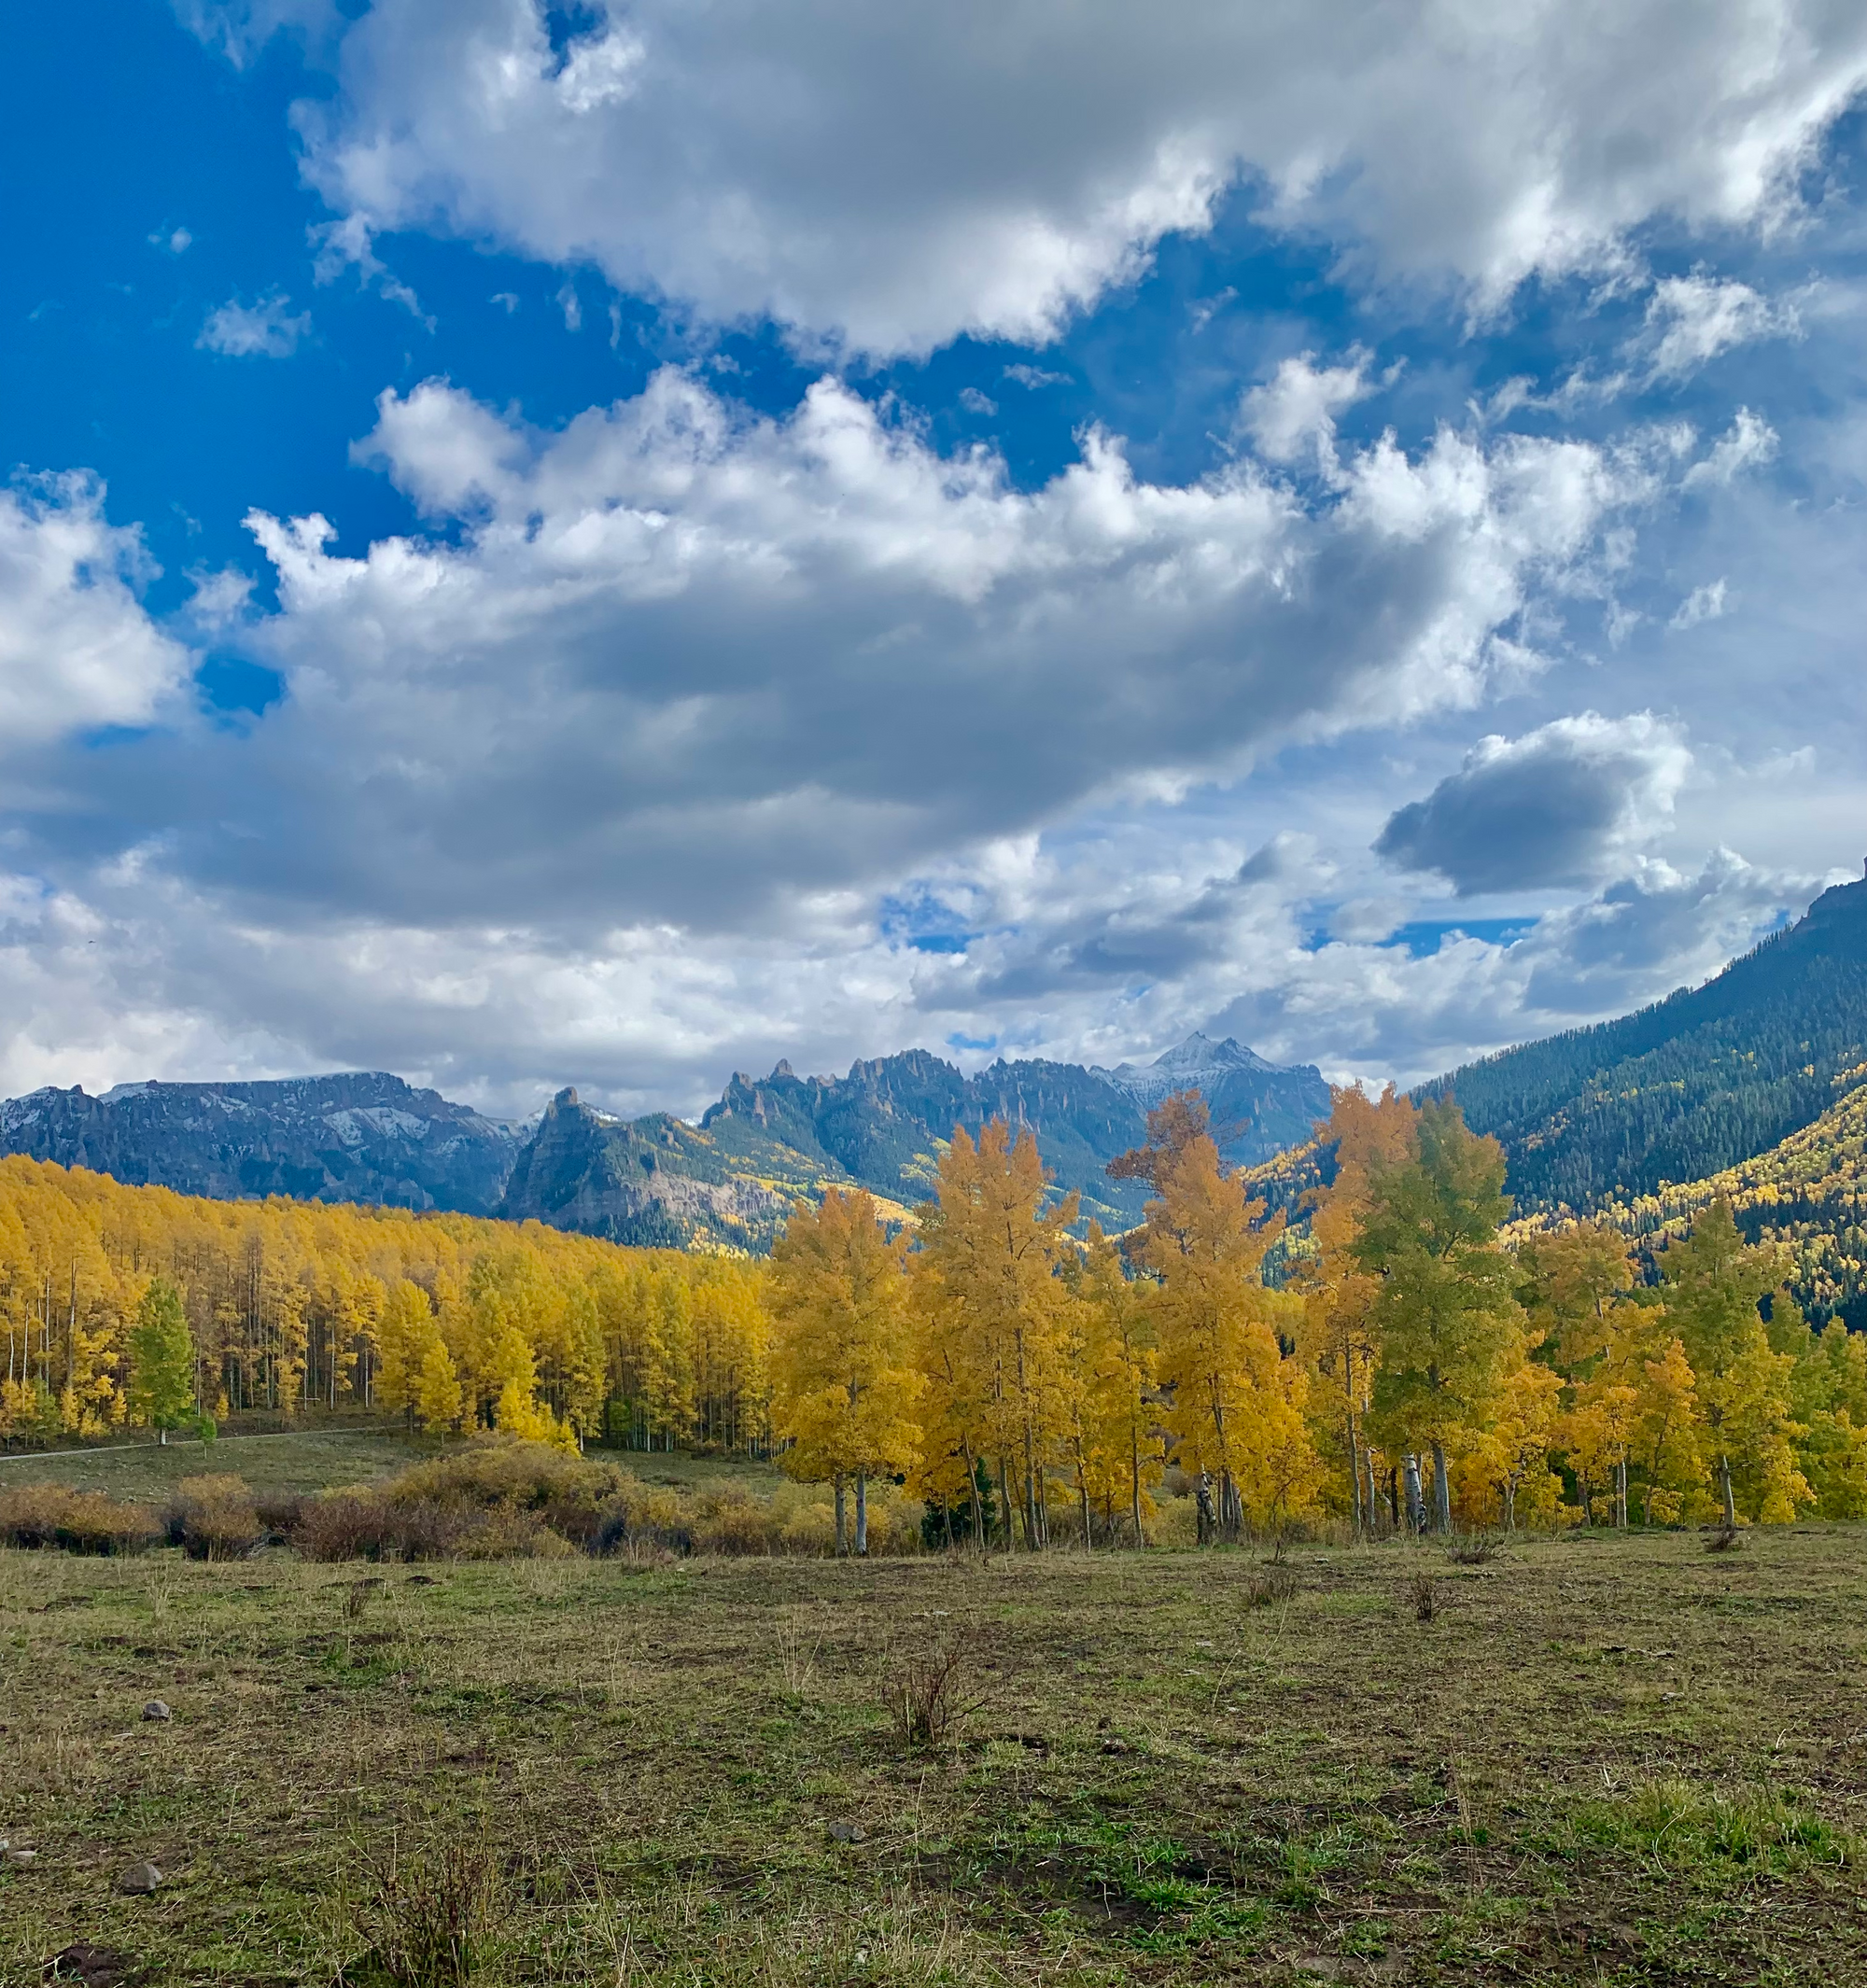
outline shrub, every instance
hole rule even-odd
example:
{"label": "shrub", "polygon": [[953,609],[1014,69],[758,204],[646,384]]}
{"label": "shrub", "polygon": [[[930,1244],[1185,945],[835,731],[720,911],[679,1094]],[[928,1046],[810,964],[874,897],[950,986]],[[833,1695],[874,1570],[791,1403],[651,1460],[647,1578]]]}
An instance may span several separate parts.
{"label": "shrub", "polygon": [[692,1531],[695,1547],[702,1551],[743,1555],[769,1553],[773,1544],[770,1508],[754,1501],[745,1491],[737,1487],[704,1491],[693,1501]]}
{"label": "shrub", "polygon": [[884,1673],[882,1698],[897,1738],[905,1746],[937,1746],[983,1703],[983,1695],[973,1687],[974,1668],[965,1644],[951,1638],[891,1656]]}
{"label": "shrub", "polygon": [[163,1529],[157,1516],[147,1508],[117,1503],[102,1493],[75,1491],[62,1485],[25,1485],[0,1494],[0,1543],[28,1548],[58,1547],[75,1553],[113,1554],[141,1550],[160,1539]]}
{"label": "shrub", "polygon": [[380,1487],[381,1494],[394,1502],[428,1502],[457,1507],[488,1507],[504,1505],[524,1510],[555,1513],[562,1523],[587,1513],[592,1526],[602,1505],[634,1481],[628,1472],[611,1463],[574,1457],[541,1443],[492,1435],[473,1438],[465,1449],[402,1472]]}
{"label": "shrub", "polygon": [[507,1887],[489,1841],[484,1836],[434,1844],[395,1855],[376,1873],[369,1897],[356,1912],[356,1922],[383,1974],[400,1988],[457,1988],[472,1980],[494,1950],[504,1911]]}
{"label": "shrub", "polygon": [[632,1480],[629,1488],[615,1494],[603,1505],[590,1548],[599,1554],[692,1554],[695,1544],[681,1501],[671,1490],[647,1487]]}
{"label": "shrub", "polygon": [[191,1559],[222,1560],[237,1557],[260,1542],[268,1530],[260,1518],[249,1489],[242,1478],[230,1474],[187,1477],[178,1484],[165,1519],[169,1543],[181,1546]]}

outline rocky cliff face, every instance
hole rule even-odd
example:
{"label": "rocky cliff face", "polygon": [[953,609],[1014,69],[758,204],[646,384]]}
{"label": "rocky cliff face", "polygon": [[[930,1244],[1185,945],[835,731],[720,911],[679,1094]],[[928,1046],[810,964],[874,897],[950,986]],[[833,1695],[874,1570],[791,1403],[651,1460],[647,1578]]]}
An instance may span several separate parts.
{"label": "rocky cliff face", "polygon": [[608,1117],[561,1092],[515,1167],[500,1212],[631,1242],[765,1248],[792,1197],[833,1185],[860,1185],[903,1209],[930,1196],[940,1152],[957,1125],[975,1136],[995,1116],[1034,1132],[1060,1192],[1078,1191],[1084,1216],[1120,1229],[1139,1219],[1146,1188],[1106,1178],[1107,1160],[1145,1140],[1145,1109],[1174,1089],[1212,1086],[1214,1121],[1232,1162],[1260,1158],[1302,1137],[1329,1109],[1328,1088],[1314,1070],[1279,1070],[1235,1043],[1195,1040],[1150,1067],[1109,1071],[1036,1060],[998,1062],[971,1077],[925,1050],[855,1064],[845,1077],[800,1077],[783,1061],[764,1080],[737,1073],[697,1127],[666,1116],[626,1121]]}
{"label": "rocky cliff face", "polygon": [[816,1184],[806,1171],[788,1181],[734,1169],[702,1132],[664,1113],[635,1121],[614,1118],[583,1103],[569,1087],[556,1095],[514,1166],[498,1213],[513,1221],[535,1219],[555,1227],[638,1246],[735,1248],[761,1253],[768,1247],[793,1194]]}
{"label": "rocky cliff face", "polygon": [[498,1204],[521,1142],[511,1127],[380,1072],[227,1085],[152,1083],[120,1086],[100,1097],[50,1087],[0,1104],[0,1150],[106,1173],[121,1181],[222,1199],[269,1196],[490,1213]]}

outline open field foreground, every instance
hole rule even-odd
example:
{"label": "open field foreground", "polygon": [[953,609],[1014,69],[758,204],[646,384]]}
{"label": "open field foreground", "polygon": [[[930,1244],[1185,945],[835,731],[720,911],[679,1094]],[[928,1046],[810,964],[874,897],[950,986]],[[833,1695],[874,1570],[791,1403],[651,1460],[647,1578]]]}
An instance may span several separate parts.
{"label": "open field foreground", "polygon": [[[977,1561],[574,1561],[355,1570],[266,1557],[224,1563],[0,1553],[0,1834],[35,1854],[0,1869],[0,1976],[21,1983],[77,1940],[137,1964],[150,1982],[380,1982],[441,1898],[483,1937],[476,1978],[490,1982],[1828,1981],[1867,1980],[1867,1909],[1857,1849],[1867,1826],[1867,1528],[1755,1531],[1720,1555],[1694,1534],[1525,1540],[1491,1563],[1460,1565],[1431,1546],[1292,1550],[1279,1569],[1256,1550]],[[935,1652],[958,1649],[967,1716],[930,1743],[897,1731],[887,1701]],[[164,1874],[155,1897],[122,1896],[120,1873],[146,1858]],[[1435,1619],[1417,1619],[1418,1577],[1432,1580]]]}

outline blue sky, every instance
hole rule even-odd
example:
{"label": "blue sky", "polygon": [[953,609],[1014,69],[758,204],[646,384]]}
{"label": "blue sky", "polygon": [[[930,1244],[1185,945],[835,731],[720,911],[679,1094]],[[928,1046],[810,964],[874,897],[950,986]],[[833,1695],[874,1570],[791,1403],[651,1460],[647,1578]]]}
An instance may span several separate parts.
{"label": "blue sky", "polygon": [[498,1110],[523,1111],[564,1081],[623,1108],[696,1108],[734,1068],[829,1068],[909,1045],[1118,1062],[1215,1028],[1338,1077],[1411,1079],[1697,980],[1860,861],[1865,827],[1860,634],[1865,22],[1814,0],[1460,9],[1340,0],[1288,16],[1190,1],[1163,20],[1045,0],[882,12],[842,0],[541,8],[526,0],[126,0],[103,47],[84,14],[44,8],[16,30],[0,117],[7,280],[0,307],[0,1089],[381,1065]]}

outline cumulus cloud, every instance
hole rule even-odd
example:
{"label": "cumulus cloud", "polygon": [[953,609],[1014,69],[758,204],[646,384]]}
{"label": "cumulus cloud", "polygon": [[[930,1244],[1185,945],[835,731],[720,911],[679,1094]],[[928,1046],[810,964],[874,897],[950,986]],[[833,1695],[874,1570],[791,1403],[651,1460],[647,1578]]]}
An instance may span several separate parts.
{"label": "cumulus cloud", "polygon": [[943,456],[832,379],[781,420],[739,414],[686,375],[664,371],[638,399],[583,414],[558,434],[533,434],[441,383],[386,397],[364,449],[442,529],[338,557],[324,519],[250,521],[277,575],[279,610],[249,630],[250,651],[285,678],[287,697],[237,737],[217,734],[142,756],[92,807],[166,823],[174,860],[201,879],[312,905],[395,918],[734,921],[1047,822],[1101,796],[1241,769],[1268,746],[1469,703],[1521,654],[1507,637],[1527,605],[1596,554],[1604,525],[1644,490],[1593,446],[1508,437],[1484,444],[1443,431],[1416,457],[1388,441],[1347,456],[1327,491],[1305,500],[1247,461],[1187,487],[1138,479],[1114,439],[1091,433],[1079,460],[1036,492],[1018,492],[989,451]]}
{"label": "cumulus cloud", "polygon": [[1247,391],[1241,408],[1241,424],[1266,460],[1285,465],[1313,454],[1324,466],[1333,465],[1336,417],[1367,394],[1365,357],[1356,354],[1346,366],[1317,368],[1312,353],[1284,359],[1270,382]]}
{"label": "cumulus cloud", "polygon": [[243,304],[235,298],[210,312],[197,338],[197,347],[232,357],[283,358],[292,355],[310,328],[309,314],[291,314],[288,297],[275,291],[253,305]]}
{"label": "cumulus cloud", "polygon": [[1479,741],[1458,771],[1440,782],[1425,799],[1407,805],[1391,816],[1375,845],[1377,854],[1407,870],[1438,872],[1451,880],[1459,895],[1596,883],[1668,818],[1692,758],[1677,728],[1645,713],[1613,721],[1587,713],[1551,722],[1516,740],[1493,735]]}
{"label": "cumulus cloud", "polygon": [[1404,946],[1343,943],[1256,955],[1243,965],[1243,989],[1210,1018],[1207,1032],[1233,1033],[1280,1060],[1313,1056],[1331,1075],[1413,1083],[1482,1054],[1627,1011],[1708,977],[1762,936],[1785,911],[1799,911],[1820,887],[1817,879],[1764,871],[1720,848],[1693,875],[1649,861],[1573,909],[1551,912],[1513,944],[1451,936],[1435,952],[1415,959]]}
{"label": "cumulus cloud", "polygon": [[77,732],[147,724],[190,673],[192,660],[182,647],[158,631],[145,613],[138,593],[156,575],[136,532],[108,524],[102,483],[79,473],[24,482],[0,493],[0,756],[18,763],[18,754]]}
{"label": "cumulus cloud", "polygon": [[1373,0],[1277,9],[1200,0],[1165,35],[1148,13],[1114,0],[973,0],[934,11],[829,0],[605,3],[567,46],[535,0],[378,0],[344,35],[336,101],[301,108],[309,177],[334,209],[365,232],[417,227],[451,231],[555,262],[593,261],[621,288],[664,295],[714,321],[763,315],[872,353],[924,351],[966,331],[1038,342],[1140,265],[1165,233],[1207,229],[1227,189],[1248,183],[1270,223],[1354,244],[1377,275],[1450,278],[1494,302],[1525,277],[1615,264],[1628,231],[1661,215],[1697,228],[1767,225],[1791,209],[1793,177],[1867,78],[1867,16],[1835,0],[1657,0],[1578,13],[1554,0],[1484,10],[1439,0],[1399,13]]}

